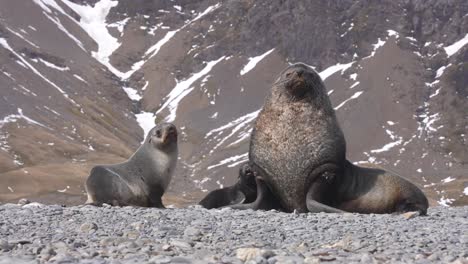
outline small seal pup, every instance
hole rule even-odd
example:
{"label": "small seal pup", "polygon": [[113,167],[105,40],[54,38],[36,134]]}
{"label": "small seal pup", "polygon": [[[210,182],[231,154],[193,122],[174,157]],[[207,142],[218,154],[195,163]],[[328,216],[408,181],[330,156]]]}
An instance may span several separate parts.
{"label": "small seal pup", "polygon": [[218,208],[229,205],[239,204],[246,203],[250,203],[256,200],[257,196],[257,187],[254,174],[250,167],[246,162],[239,169],[238,182],[232,186],[212,191],[199,202],[200,205],[207,209]]}
{"label": "small seal pup", "polygon": [[173,124],[167,123],[157,125],[151,129],[143,143],[129,159],[122,163],[111,165],[98,165],[93,168],[85,184],[85,188],[88,196],[87,204],[100,205],[104,203],[121,206],[129,205],[164,208],[161,199],[170,182],[177,163],[178,151],[177,137],[178,135],[176,127]]}
{"label": "small seal pup", "polygon": [[273,196],[264,182],[260,181],[260,177],[256,177],[255,172],[253,171],[248,163],[243,163],[239,169],[238,182],[232,186],[212,191],[199,202],[200,205],[208,209],[225,207],[229,206],[235,209],[247,209],[251,207],[251,203],[258,201],[255,207],[258,209],[268,210],[269,209],[279,209],[279,201]]}
{"label": "small seal pup", "polygon": [[[318,73],[306,65],[299,63],[287,67],[275,82],[256,120],[251,136],[249,158],[252,169],[256,172],[257,184],[264,182],[279,201],[285,212],[343,212],[384,213],[397,212],[417,209],[421,214],[425,214],[427,207],[427,198],[415,185],[397,175],[381,170],[357,167],[345,160],[346,144],[324,85]],[[256,201],[250,204],[244,204],[242,208],[256,209],[260,201]],[[263,199],[258,194],[257,199]]]}

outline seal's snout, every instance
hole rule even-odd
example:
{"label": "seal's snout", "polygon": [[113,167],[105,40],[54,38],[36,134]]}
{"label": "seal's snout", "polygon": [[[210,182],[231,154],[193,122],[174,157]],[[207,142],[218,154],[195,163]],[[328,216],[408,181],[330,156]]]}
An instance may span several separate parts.
{"label": "seal's snout", "polygon": [[176,125],[170,124],[166,124],[164,127],[164,142],[172,141],[177,139],[177,134],[178,136],[177,130],[175,126]]}

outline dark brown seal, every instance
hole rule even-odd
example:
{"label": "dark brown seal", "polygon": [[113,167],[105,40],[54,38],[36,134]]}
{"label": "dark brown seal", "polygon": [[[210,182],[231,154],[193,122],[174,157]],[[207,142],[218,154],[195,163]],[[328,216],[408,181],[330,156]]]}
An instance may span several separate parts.
{"label": "dark brown seal", "polygon": [[[425,215],[427,208],[427,198],[415,185],[395,174],[376,169],[358,167],[345,160],[346,146],[344,137],[320,76],[311,68],[303,64],[294,64],[284,70],[274,84],[256,121],[251,137],[249,157],[252,168],[256,173],[257,183],[265,182],[269,189],[278,200],[284,210],[290,212],[342,212],[381,213],[402,212],[416,210]],[[256,209],[260,201],[241,207]]]}
{"label": "dark brown seal", "polygon": [[177,133],[176,127],[173,124],[165,123],[156,126],[149,132],[143,143],[131,157],[123,163],[110,165],[99,165],[93,168],[86,182],[85,186],[88,196],[87,204],[99,205],[104,203],[121,206],[130,205],[164,208],[161,198],[168,186],[176,166],[178,154]]}
{"label": "dark brown seal", "polygon": [[322,203],[323,196],[331,192],[332,183],[337,180],[337,176],[345,161],[345,155],[346,149],[344,136],[337,122],[335,114],[323,83],[319,75],[311,68],[303,64],[294,64],[285,69],[280,75],[273,86],[271,92],[257,118],[251,137],[249,158],[254,170],[258,171],[286,211],[307,212],[306,196],[314,200],[317,211],[336,211]]}

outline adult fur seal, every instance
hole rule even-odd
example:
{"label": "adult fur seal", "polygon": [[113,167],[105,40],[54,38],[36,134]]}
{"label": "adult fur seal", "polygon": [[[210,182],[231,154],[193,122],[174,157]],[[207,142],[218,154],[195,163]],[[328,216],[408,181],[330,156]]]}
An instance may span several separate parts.
{"label": "adult fur seal", "polygon": [[236,209],[246,209],[252,207],[252,202],[259,201],[255,206],[256,209],[262,209],[266,210],[271,209],[280,209],[279,202],[272,194],[264,182],[260,181],[260,177],[256,177],[255,173],[247,162],[241,165],[239,171],[238,182],[232,186],[212,191],[199,202],[199,204],[208,209],[224,207],[229,206]]}
{"label": "adult fur seal", "polygon": [[[290,66],[284,70],[276,81],[257,118],[251,137],[249,157],[252,168],[257,174],[258,182],[264,181],[270,190],[278,199],[284,211],[311,212],[341,212],[345,211],[371,213],[405,211],[416,208],[423,214],[427,208],[427,199],[417,187],[396,175],[380,170],[360,168],[349,163],[345,158],[346,146],[343,134],[339,126],[333,109],[320,76],[311,67],[299,63]],[[248,205],[244,205],[245,208],[257,209],[258,200]],[[372,201],[384,201],[383,205]]]}
{"label": "adult fur seal", "polygon": [[164,123],[156,126],[150,130],[144,142],[128,160],[120,164],[108,165],[99,165],[93,168],[86,182],[85,186],[88,197],[87,204],[92,204],[99,205],[103,203],[122,206],[129,205],[164,208],[161,198],[169,184],[176,165],[178,153],[177,135],[177,128],[172,124]]}

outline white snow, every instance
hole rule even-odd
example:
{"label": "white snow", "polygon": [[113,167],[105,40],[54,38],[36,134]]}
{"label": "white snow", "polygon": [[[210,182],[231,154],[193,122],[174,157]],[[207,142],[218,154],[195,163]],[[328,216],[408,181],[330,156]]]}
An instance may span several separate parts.
{"label": "white snow", "polygon": [[248,160],[248,153],[243,153],[245,154],[238,155],[225,159],[214,165],[209,166],[208,165],[207,170],[215,169],[214,168],[225,165],[226,164],[231,163],[233,164],[230,164],[226,167],[233,167]]}
{"label": "white snow", "polygon": [[76,74],[73,74],[74,77],[83,82],[87,84],[89,83],[80,76]]}
{"label": "white snow", "polygon": [[345,64],[341,64],[339,63],[335,65],[329,67],[323,71],[319,73],[319,74],[323,81],[329,77],[330,76],[339,71],[342,73],[350,67],[351,67],[354,62],[355,61]]}
{"label": "white snow", "polygon": [[210,149],[210,154],[214,152],[218,148],[226,141],[239,131],[244,128],[244,133],[240,133],[239,137],[236,142],[230,144],[230,146],[245,139],[246,137],[250,136],[250,129],[247,131],[245,131],[248,126],[259,114],[260,110],[258,110],[240,117],[222,126],[217,128],[210,131],[206,134],[205,139],[211,136],[216,133],[215,138],[221,135],[229,129],[232,129],[230,133],[221,140],[218,143],[211,151]]}
{"label": "white snow", "polygon": [[88,5],[84,6],[74,3],[68,0],[61,0],[82,18],[78,23],[98,45],[98,52],[93,51],[92,54],[96,59],[108,68],[111,72],[120,77],[122,73],[110,64],[109,59],[110,56],[121,44],[108,32],[107,27],[106,18],[111,8],[117,5],[119,1],[103,0],[96,3],[94,7]]}
{"label": "white snow", "polygon": [[46,65],[48,67],[61,71],[66,71],[70,69],[67,67],[61,67],[47,61],[40,58],[39,61]]}
{"label": "white snow", "polygon": [[[167,32],[165,36],[154,45],[148,49],[145,53],[145,57],[146,56],[150,55],[148,59],[150,59],[156,55],[159,51],[161,47],[169,41],[180,29],[178,29],[176,30]],[[133,66],[132,69],[133,71]]]}
{"label": "white snow", "polygon": [[[203,12],[199,14],[193,19],[189,21],[180,28],[172,31],[168,31],[162,39],[152,46],[146,51],[143,59],[133,64],[131,70],[125,73],[121,73],[117,71],[116,74],[118,76],[122,79],[127,79],[131,77],[133,73],[139,70],[147,61],[153,57],[158,54],[163,45],[165,45],[168,41],[172,39],[176,33],[183,29],[187,27],[192,23],[198,20],[207,14],[219,8],[220,4],[217,4],[209,7]],[[163,28],[165,27],[160,27]]]}
{"label": "white snow", "polygon": [[448,177],[442,180],[441,181],[441,182],[446,183],[452,182],[453,181],[457,179],[450,177]]}
{"label": "white snow", "polygon": [[[54,8],[70,19],[76,23],[76,21],[58,5],[55,1],[56,0],[33,0],[36,4],[40,6],[45,12],[42,13],[50,20],[57,25],[60,30],[62,31],[69,37],[83,50],[85,50],[82,43],[67,30],[62,24],[59,18],[53,18],[51,15],[53,14],[51,9],[47,6],[49,6]],[[36,31],[37,31],[34,27],[30,26],[29,27],[31,28]]]}
{"label": "white snow", "polygon": [[451,66],[451,64],[448,64],[450,65],[440,67],[436,72],[436,76],[435,78],[437,79],[442,76],[444,72],[447,67]]}
{"label": "white snow", "polygon": [[446,199],[443,195],[438,202],[439,205],[446,206],[446,207],[450,206],[451,203],[453,203],[454,199],[447,198]]}
{"label": "white snow", "polygon": [[19,114],[15,114],[9,115],[3,118],[3,120],[0,120],[0,128],[4,126],[4,125],[8,123],[15,122],[20,119],[23,119],[27,121],[28,123],[40,126],[49,129],[48,127],[28,117],[24,115],[22,110],[21,108],[17,108],[17,113]]}
{"label": "white snow", "polygon": [[16,79],[14,77],[13,78],[11,74],[5,71],[2,71],[2,73],[8,77],[10,79],[14,81],[16,81]]}
{"label": "white snow", "polygon": [[27,39],[19,33],[13,30],[6,26],[7,31],[8,30],[28,43],[32,46],[36,48],[38,48],[40,47],[31,41]]}
{"label": "white snow", "polygon": [[352,73],[354,74],[350,74],[350,79],[351,79],[355,81],[356,81],[357,75],[358,77],[357,73]]}
{"label": "white snow", "polygon": [[391,121],[387,121],[387,124],[391,126],[395,125],[395,122]]}
{"label": "white snow", "polygon": [[378,153],[382,152],[387,151],[396,146],[401,144],[402,142],[401,138],[400,140],[393,142],[387,144],[382,147],[382,148],[369,151],[372,153]]}
{"label": "white snow", "polygon": [[363,92],[364,91],[359,91],[357,92],[352,96],[344,101],[336,107],[335,106],[334,110],[338,110],[340,108],[346,103],[351,100],[354,99],[358,98]]}
{"label": "white snow", "polygon": [[34,27],[30,25],[28,27],[34,31],[36,31],[38,30]]}
{"label": "white snow", "polygon": [[353,88],[360,84],[359,80],[358,82],[356,82],[351,86],[350,87],[351,90]]}
{"label": "white snow", "polygon": [[123,20],[112,23],[107,25],[108,28],[117,28],[120,34],[120,37],[122,37],[124,33],[124,28],[126,24],[127,24],[130,19],[130,17],[128,17],[124,19]]}
{"label": "white snow", "polygon": [[444,49],[448,56],[449,57],[453,55],[458,52],[461,48],[467,44],[468,44],[468,32],[463,38],[457,41],[451,45],[444,47]]}
{"label": "white snow", "polygon": [[273,49],[270,50],[261,55],[254,57],[248,59],[248,63],[244,66],[240,72],[240,75],[244,75],[250,71],[262,60],[267,56],[275,50]]}
{"label": "white snow", "polygon": [[177,81],[176,85],[166,97],[165,103],[156,111],[156,114],[160,113],[163,109],[168,108],[170,114],[166,118],[166,122],[172,122],[175,120],[177,108],[180,101],[195,88],[191,87],[193,83],[204,76],[210,72],[215,65],[225,58],[225,55],[217,60],[208,62],[204,68],[199,72],[194,74],[189,78],[183,81],[179,82]]}
{"label": "white snow", "polygon": [[2,38],[0,38],[0,45],[11,52],[33,71],[33,72],[44,80],[55,88],[66,98],[72,103],[76,106],[80,107],[79,106],[73,99],[69,98],[69,96],[59,87],[54,83],[48,79],[43,75],[36,69],[25,59],[11,48],[6,40]]}
{"label": "white snow", "polygon": [[149,132],[155,125],[155,114],[148,112],[142,112],[140,113],[135,115],[138,123],[143,130],[144,131],[143,140]]}
{"label": "white snow", "polygon": [[441,89],[440,87],[439,89],[437,89],[434,93],[429,96],[429,98],[430,98],[434,97],[438,95]]}
{"label": "white snow", "polygon": [[468,187],[465,187],[463,192],[464,194],[464,195],[468,196]]}
{"label": "white snow", "polygon": [[399,38],[399,33],[393,30],[387,30],[388,34],[388,36],[396,36],[394,37]]}
{"label": "white snow", "polygon": [[142,96],[137,93],[139,92],[135,89],[130,87],[123,87],[124,90],[127,94],[130,99],[134,101],[138,101],[142,99]]}

